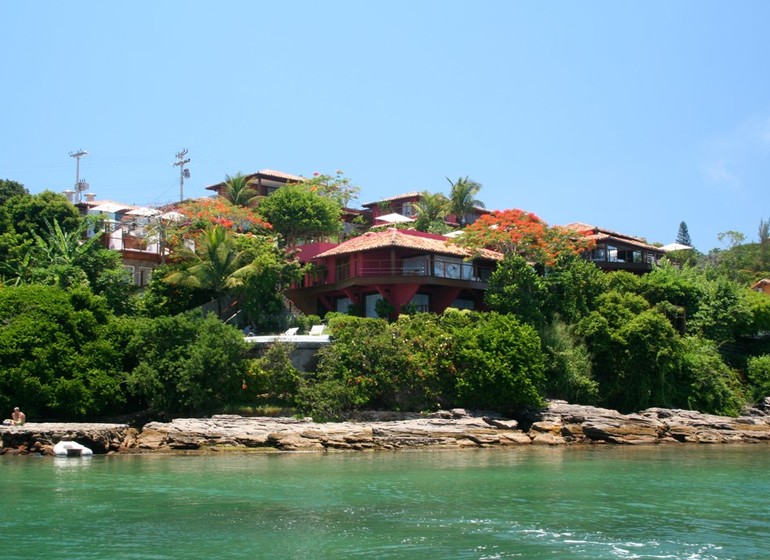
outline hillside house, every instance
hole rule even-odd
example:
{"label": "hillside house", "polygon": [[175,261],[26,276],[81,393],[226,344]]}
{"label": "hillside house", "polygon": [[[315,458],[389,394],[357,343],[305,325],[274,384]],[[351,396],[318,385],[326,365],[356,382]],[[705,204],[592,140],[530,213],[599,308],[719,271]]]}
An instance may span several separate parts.
{"label": "hillside house", "polygon": [[[255,191],[258,196],[268,196],[284,185],[291,183],[300,183],[306,181],[305,177],[274,170],[265,169],[245,176],[249,184]],[[207,191],[210,190],[221,196],[226,195],[226,181],[205,187]]]}
{"label": "hillside house", "polygon": [[664,250],[647,243],[643,239],[587,224],[576,222],[568,224],[564,227],[585,234],[596,242],[595,248],[585,257],[600,268],[607,271],[625,270],[634,273],[642,273],[651,270],[665,254]]}
{"label": "hillside house", "polygon": [[[409,192],[376,201],[367,203],[362,205],[366,212],[370,222],[375,225],[381,225],[388,222],[393,223],[402,220],[397,220],[396,216],[401,216],[413,220],[418,217],[417,205],[422,199],[422,192]],[[491,212],[483,208],[477,207],[472,214],[466,217],[466,223],[470,224],[476,221],[482,215]],[[449,225],[458,226],[458,220],[456,216],[452,215],[448,215],[445,220]]]}
{"label": "hillside house", "polygon": [[447,307],[483,309],[483,296],[489,278],[502,254],[485,250],[474,253],[453,243],[444,236],[409,230],[390,228],[386,231],[369,232],[339,244],[329,243],[316,243],[298,248],[300,261],[314,264],[314,270],[305,277],[302,282],[286,291],[287,298],[304,313],[324,315],[328,311],[351,312],[369,317],[378,317],[378,300],[384,300],[396,314],[408,308],[419,311],[443,312]]}

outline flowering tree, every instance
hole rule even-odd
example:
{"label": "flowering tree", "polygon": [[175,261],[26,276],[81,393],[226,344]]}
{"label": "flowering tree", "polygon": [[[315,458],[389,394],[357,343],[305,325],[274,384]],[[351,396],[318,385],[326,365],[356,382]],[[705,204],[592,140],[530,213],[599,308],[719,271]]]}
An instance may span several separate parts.
{"label": "flowering tree", "polygon": [[557,226],[549,226],[535,214],[518,209],[496,211],[482,216],[475,222],[464,229],[464,235],[457,239],[458,243],[473,248],[487,248],[507,254],[518,254],[528,260],[550,265],[554,264],[560,256],[567,254],[578,254],[593,248],[595,242],[582,233]]}
{"label": "flowering tree", "polygon": [[196,230],[203,230],[212,225],[216,225],[242,233],[248,232],[257,233],[263,233],[271,229],[271,225],[251,209],[236,205],[221,197],[215,198],[203,198],[183,203],[176,211],[186,216],[186,220],[181,225]]}
{"label": "flowering tree", "polygon": [[203,198],[182,203],[175,211],[184,215],[184,219],[167,223],[163,222],[158,225],[159,234],[162,238],[164,246],[168,247],[174,252],[185,253],[184,248],[187,241],[191,240],[195,242],[199,241],[203,232],[216,226],[238,233],[257,234],[271,234],[272,226],[250,208],[235,205],[226,199],[221,197],[215,198]]}

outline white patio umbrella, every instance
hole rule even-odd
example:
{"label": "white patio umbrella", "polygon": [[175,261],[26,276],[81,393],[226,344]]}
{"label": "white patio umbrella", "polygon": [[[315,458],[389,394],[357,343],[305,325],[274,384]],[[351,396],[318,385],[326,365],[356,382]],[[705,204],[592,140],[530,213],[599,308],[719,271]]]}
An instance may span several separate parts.
{"label": "white patio umbrella", "polygon": [[397,223],[412,222],[415,220],[397,213],[393,213],[377,217],[375,220],[382,221],[388,223]]}
{"label": "white patio umbrella", "polygon": [[160,215],[159,217],[164,220],[175,221],[179,221],[184,219],[185,217],[184,215],[178,212],[173,211],[169,211]]}
{"label": "white patio umbrella", "polygon": [[135,216],[150,217],[155,216],[161,214],[159,210],[147,207],[140,207],[125,213],[128,215]]}
{"label": "white patio umbrella", "polygon": [[671,243],[660,247],[660,249],[667,252],[671,251],[684,250],[688,250],[694,248],[680,243]]}
{"label": "white patio umbrella", "polygon": [[129,210],[133,207],[129,206],[111,202],[107,202],[94,207],[89,210],[96,212],[110,213],[114,213],[126,210]]}

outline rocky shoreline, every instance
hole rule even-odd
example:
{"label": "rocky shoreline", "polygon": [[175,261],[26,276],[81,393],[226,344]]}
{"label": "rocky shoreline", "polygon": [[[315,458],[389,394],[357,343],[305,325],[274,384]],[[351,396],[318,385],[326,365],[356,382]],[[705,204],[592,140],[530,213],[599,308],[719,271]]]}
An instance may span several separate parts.
{"label": "rocky shoreline", "polygon": [[138,429],[122,424],[29,423],[21,427],[0,427],[0,454],[32,454],[53,455],[53,447],[59,440],[74,440],[92,449],[94,454],[227,451],[339,451],[508,447],[523,445],[611,444],[625,445],[698,443],[703,444],[770,443],[770,396],[737,418],[709,415],[693,411],[653,408],[634,414],[622,414],[617,411],[556,401],[550,402],[546,408],[532,412],[520,421],[502,418],[493,414],[474,414],[461,409],[442,411],[428,415],[395,415],[391,413],[370,413],[354,421],[331,423],[318,423],[305,419],[220,415],[209,418],[176,419],[170,422],[151,422]]}

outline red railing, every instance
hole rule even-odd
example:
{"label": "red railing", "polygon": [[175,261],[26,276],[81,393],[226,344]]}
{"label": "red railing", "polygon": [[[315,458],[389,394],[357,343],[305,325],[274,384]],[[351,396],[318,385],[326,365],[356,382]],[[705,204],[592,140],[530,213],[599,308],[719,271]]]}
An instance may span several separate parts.
{"label": "red railing", "polygon": [[337,265],[334,270],[334,281],[338,281],[358,277],[393,276],[423,276],[471,281],[481,281],[482,277],[486,278],[492,269],[488,267],[480,267],[474,263],[464,261],[424,257],[426,258],[417,258],[397,259],[393,262],[389,259],[371,259],[342,263]]}

